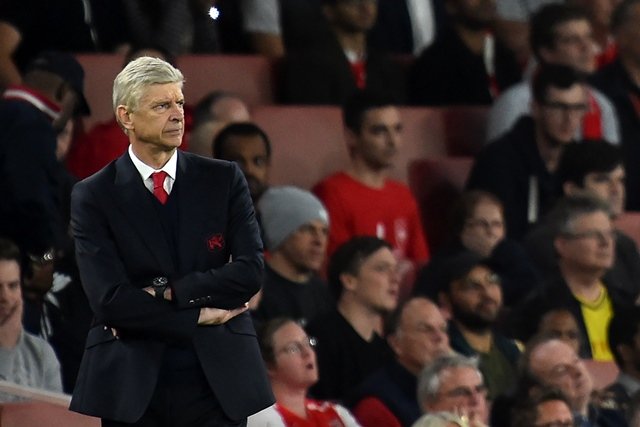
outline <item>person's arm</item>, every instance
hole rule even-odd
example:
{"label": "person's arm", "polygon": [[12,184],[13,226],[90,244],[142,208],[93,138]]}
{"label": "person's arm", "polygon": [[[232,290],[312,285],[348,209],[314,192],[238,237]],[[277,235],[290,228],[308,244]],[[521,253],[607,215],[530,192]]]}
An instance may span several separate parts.
{"label": "person's arm", "polygon": [[263,270],[263,248],[251,198],[245,178],[240,169],[235,163],[231,161],[226,172],[232,174],[229,180],[228,221],[224,234],[225,245],[229,248],[232,261],[218,268],[213,268],[203,272],[193,272],[175,281],[172,285],[174,296],[178,308],[198,307],[213,307],[225,309],[235,309],[243,306],[261,289]]}
{"label": "person's arm", "polygon": [[0,40],[3,40],[0,44],[0,89],[5,88],[10,85],[16,85],[22,83],[22,78],[18,69],[12,58],[21,41],[21,36],[16,27],[5,21],[0,21]]}

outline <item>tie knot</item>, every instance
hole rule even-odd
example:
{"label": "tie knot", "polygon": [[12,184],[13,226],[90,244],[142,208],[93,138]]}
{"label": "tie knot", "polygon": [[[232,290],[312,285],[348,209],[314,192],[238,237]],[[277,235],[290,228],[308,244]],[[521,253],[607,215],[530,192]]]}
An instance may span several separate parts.
{"label": "tie knot", "polygon": [[165,179],[168,176],[167,172],[161,170],[161,171],[156,172],[152,173],[152,177],[154,188],[154,189],[161,188],[163,187]]}

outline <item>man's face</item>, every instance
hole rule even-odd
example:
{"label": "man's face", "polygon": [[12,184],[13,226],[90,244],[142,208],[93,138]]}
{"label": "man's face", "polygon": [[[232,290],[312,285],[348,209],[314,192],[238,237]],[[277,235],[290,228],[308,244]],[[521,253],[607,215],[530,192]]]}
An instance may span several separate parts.
{"label": "man's face", "polygon": [[430,412],[438,412],[443,411],[459,413],[461,411],[466,412],[470,419],[477,420],[486,424],[488,413],[486,397],[487,391],[483,381],[482,376],[478,370],[471,367],[461,366],[444,369],[440,375],[440,388],[432,402],[425,402],[426,409]]}
{"label": "man's face", "polygon": [[22,303],[20,268],[19,264],[13,260],[0,260],[0,327],[6,324],[9,320],[21,315]]}
{"label": "man's face", "polygon": [[357,156],[371,169],[375,171],[391,168],[397,155],[402,143],[402,124],[399,112],[396,107],[383,107],[369,110],[364,114],[361,129],[358,135],[354,135],[350,130],[349,134],[353,139],[352,148]]}
{"label": "man's face", "polygon": [[592,380],[583,363],[574,350],[567,344],[562,341],[554,339],[539,345],[531,352],[529,363],[529,371],[544,385],[557,388],[571,401],[572,409],[576,410],[578,405],[590,396],[593,387]]}
{"label": "man's face", "polygon": [[396,308],[398,302],[400,282],[397,261],[391,250],[385,247],[373,253],[363,261],[356,275],[346,274],[344,280],[345,291],[353,292],[355,299],[369,310],[373,312],[387,314]]}
{"label": "man's face", "polygon": [[533,103],[532,114],[536,123],[536,127],[539,134],[545,139],[547,143],[553,146],[561,145],[572,141],[581,125],[583,117],[588,108],[588,100],[586,91],[584,85],[580,84],[576,84],[567,89],[563,89],[554,87],[548,87],[545,103],[541,104]]}
{"label": "man's face", "polygon": [[610,217],[604,212],[599,211],[578,216],[573,220],[569,233],[559,235],[555,240],[555,246],[560,258],[561,263],[572,268],[596,274],[601,274],[613,265],[615,253],[614,230]]}
{"label": "man's face", "polygon": [[464,246],[471,250],[481,254],[483,256],[488,257],[493,249],[505,236],[505,227],[502,208],[491,201],[486,200],[478,203],[473,210],[471,217],[466,219],[460,238]]}
{"label": "man's face", "polygon": [[179,83],[167,83],[165,84],[154,84],[147,87],[142,96],[136,109],[132,111],[123,106],[118,106],[118,116],[127,130],[132,144],[156,152],[169,151],[173,150],[181,145],[184,132],[184,97]]}
{"label": "man's face", "polygon": [[336,0],[335,5],[325,5],[324,12],[331,25],[342,31],[349,33],[366,33],[372,28],[376,21],[378,11],[377,0]]}
{"label": "man's face", "polygon": [[540,427],[555,426],[573,426],[573,415],[570,409],[564,401],[560,400],[549,400],[539,404],[537,407],[537,413],[535,425]]}
{"label": "man's face", "polygon": [[621,56],[627,60],[636,63],[640,63],[640,26],[636,23],[640,22],[640,4],[634,4],[629,9],[629,15],[624,23],[617,29],[615,36],[619,51]]}
{"label": "man's face", "polygon": [[318,380],[318,371],[315,352],[313,348],[310,344],[310,339],[302,328],[294,322],[289,322],[284,325],[273,334],[273,346],[275,359],[275,363],[268,369],[268,373],[272,381],[284,384],[292,388],[307,389]]}
{"label": "man's face", "polygon": [[297,272],[302,273],[317,272],[322,266],[325,256],[328,237],[328,226],[324,221],[317,219],[305,224],[289,236],[276,251],[282,253],[287,261]]}
{"label": "man's face", "polygon": [[579,351],[580,343],[580,331],[575,317],[568,310],[562,309],[557,310],[553,310],[545,314],[541,320],[538,329],[539,333],[557,338],[570,345],[573,350],[577,353]]}
{"label": "man's face", "polygon": [[260,135],[243,136],[239,135],[231,135],[226,140],[224,144],[224,153],[222,159],[230,161],[234,161],[240,166],[247,181],[252,199],[255,201],[267,189],[270,166],[270,159],[267,151],[265,142]]}
{"label": "man's face", "polygon": [[413,298],[404,308],[400,317],[398,330],[388,338],[399,362],[411,372],[417,375],[428,364],[432,362],[437,358],[451,353],[446,322],[437,306],[426,298]]}
{"label": "man's face", "polygon": [[619,165],[611,171],[607,172],[593,172],[585,175],[583,184],[584,189],[608,204],[611,210],[613,217],[619,216],[624,210],[626,196],[625,183],[625,171],[623,166]]}
{"label": "man's face", "polygon": [[552,48],[541,48],[540,54],[545,62],[552,64],[564,65],[572,67],[579,71],[590,74],[594,72],[596,67],[596,49],[591,26],[588,20],[584,19],[578,19],[567,21],[556,26],[554,33],[554,44]]}
{"label": "man's face", "polygon": [[477,265],[464,277],[452,282],[448,294],[444,295],[445,305],[449,305],[454,321],[458,322],[469,329],[482,331],[491,327],[498,317],[502,304],[502,293],[499,277],[487,267],[482,265]]}
{"label": "man's face", "polygon": [[492,24],[496,16],[496,4],[495,0],[448,0],[446,3],[447,10],[454,16],[455,21],[460,23],[469,28],[476,30],[485,28]]}

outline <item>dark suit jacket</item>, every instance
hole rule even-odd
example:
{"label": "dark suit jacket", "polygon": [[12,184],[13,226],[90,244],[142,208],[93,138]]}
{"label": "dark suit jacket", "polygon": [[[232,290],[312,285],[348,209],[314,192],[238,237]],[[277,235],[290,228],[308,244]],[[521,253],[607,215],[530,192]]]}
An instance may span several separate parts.
{"label": "dark suit jacket", "polygon": [[[273,403],[273,398],[260,355],[254,329],[248,312],[218,326],[196,326],[200,307],[235,308],[247,301],[259,290],[263,265],[261,242],[248,189],[242,173],[234,163],[207,159],[191,154],[179,152],[174,190],[178,199],[177,248],[170,248],[154,201],[127,153],[97,173],[76,185],[72,195],[72,225],[76,241],[76,251],[82,282],[95,317],[94,325],[89,332],[84,355],[71,404],[71,410],[123,422],[134,422],[144,413],[152,396],[167,345],[193,346],[210,385],[226,415],[233,420],[239,420]],[[142,290],[156,276],[168,276],[174,293],[174,301],[159,301]],[[115,337],[109,328],[117,328],[119,336]],[[170,254],[178,252],[179,260],[174,260]]]}

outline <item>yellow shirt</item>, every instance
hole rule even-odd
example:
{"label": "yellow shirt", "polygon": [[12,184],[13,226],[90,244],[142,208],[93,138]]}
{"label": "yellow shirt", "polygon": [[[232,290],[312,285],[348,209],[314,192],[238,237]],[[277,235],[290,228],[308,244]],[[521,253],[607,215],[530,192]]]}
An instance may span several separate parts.
{"label": "yellow shirt", "polygon": [[600,295],[595,301],[587,301],[579,297],[574,295],[580,303],[582,315],[586,326],[588,338],[591,348],[593,360],[602,361],[611,361],[613,358],[608,342],[608,327],[613,314],[612,304],[611,299],[605,287],[600,283]]}

